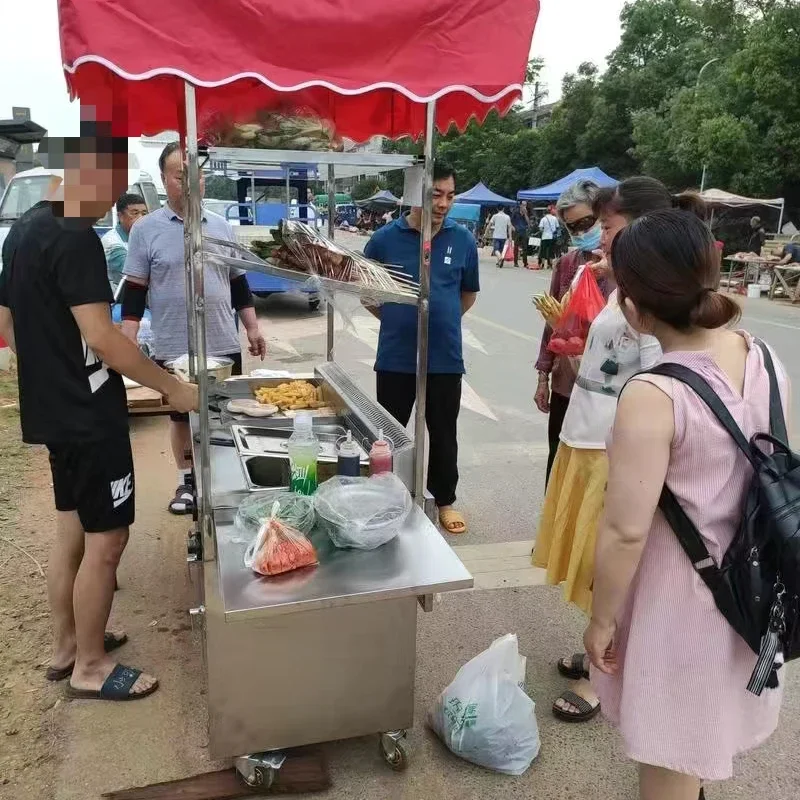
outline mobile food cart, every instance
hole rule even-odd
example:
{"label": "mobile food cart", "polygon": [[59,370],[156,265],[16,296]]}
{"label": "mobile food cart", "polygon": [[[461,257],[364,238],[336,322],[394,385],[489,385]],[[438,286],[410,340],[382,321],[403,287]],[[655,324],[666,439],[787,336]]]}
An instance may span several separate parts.
{"label": "mobile food cart", "polygon": [[[539,0],[415,0],[399,4],[372,4],[367,14],[358,0],[310,0],[300,5],[271,0],[238,0],[210,5],[178,0],[165,4],[130,0],[122,6],[101,0],[59,0],[63,61],[69,89],[118,135],[134,136],[178,129],[186,146],[186,291],[192,371],[199,383],[200,412],[192,418],[198,516],[190,541],[190,559],[201,572],[202,599],[193,613],[202,618],[212,757],[234,757],[379,732],[382,756],[396,769],[406,765],[402,733],[412,725],[418,601],[430,611],[434,593],[471,587],[472,578],[424,513],[424,453],[433,137],[454,123],[462,129],[473,116],[481,118],[493,107],[505,112],[520,95]],[[285,463],[272,445],[286,436],[287,426],[273,419],[239,424],[224,412],[225,398],[248,395],[271,380],[245,377],[214,384],[207,371],[203,266],[212,259],[300,282],[308,279],[234,246],[205,238],[201,222],[199,133],[219,114],[243,123],[266,110],[286,111],[323,118],[340,134],[360,142],[374,135],[425,137],[424,157],[371,153],[313,152],[217,147],[207,153],[215,164],[243,171],[275,166],[325,165],[332,194],[338,165],[425,170],[419,280],[371,285],[318,277],[320,288],[332,295],[350,293],[372,302],[410,303],[418,306],[418,359],[416,440],[363,393],[334,360],[334,316],[329,306],[327,361],[305,378],[315,383],[334,413],[317,421],[319,437],[350,429],[367,448],[382,430],[394,441],[394,472],[412,492],[417,503],[397,538],[373,551],[340,550],[314,533],[320,566],[274,578],[261,578],[243,565],[244,546],[234,534],[236,510],[243,497],[285,486]],[[269,758],[248,760],[242,773],[269,769]]]}

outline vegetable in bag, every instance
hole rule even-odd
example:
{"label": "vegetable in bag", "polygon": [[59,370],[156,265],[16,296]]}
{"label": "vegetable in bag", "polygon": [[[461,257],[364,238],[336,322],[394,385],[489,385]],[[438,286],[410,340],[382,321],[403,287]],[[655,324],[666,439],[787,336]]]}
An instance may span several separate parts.
{"label": "vegetable in bag", "polygon": [[563,313],[554,329],[548,345],[549,350],[558,356],[579,356],[583,354],[591,324],[606,304],[592,269],[584,266],[564,307]]}
{"label": "vegetable in bag", "polygon": [[274,503],[272,511],[272,516],[262,525],[256,538],[247,550],[244,559],[245,566],[262,575],[271,576],[318,564],[317,554],[311,542],[302,533],[277,520],[278,503]]}

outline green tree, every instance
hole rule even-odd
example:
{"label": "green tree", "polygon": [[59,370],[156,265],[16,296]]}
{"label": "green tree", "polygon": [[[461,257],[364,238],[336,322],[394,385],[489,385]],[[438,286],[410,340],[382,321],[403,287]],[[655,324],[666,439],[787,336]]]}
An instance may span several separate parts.
{"label": "green tree", "polygon": [[384,188],[379,177],[375,176],[370,176],[357,181],[353,186],[350,193],[353,200],[358,201],[367,199],[377,192]]}

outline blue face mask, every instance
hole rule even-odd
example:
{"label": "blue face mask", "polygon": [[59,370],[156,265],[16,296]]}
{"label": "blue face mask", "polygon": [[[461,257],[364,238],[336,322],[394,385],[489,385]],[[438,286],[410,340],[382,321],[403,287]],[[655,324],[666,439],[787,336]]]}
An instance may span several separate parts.
{"label": "blue face mask", "polygon": [[580,250],[586,252],[590,252],[599,248],[601,239],[601,227],[599,223],[584,233],[570,236],[572,244]]}

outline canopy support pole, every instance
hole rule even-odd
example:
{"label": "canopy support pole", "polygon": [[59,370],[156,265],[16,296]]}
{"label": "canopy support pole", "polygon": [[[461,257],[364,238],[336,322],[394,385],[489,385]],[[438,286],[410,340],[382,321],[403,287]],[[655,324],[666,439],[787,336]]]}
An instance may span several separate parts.
{"label": "canopy support pole", "polygon": [[[335,168],[333,164],[329,164],[327,172],[328,208],[328,236],[333,242],[335,234]],[[327,302],[326,306],[327,342],[326,347],[327,361],[331,363],[334,359],[334,308],[332,302]]]}
{"label": "canopy support pole", "polygon": [[184,211],[185,259],[189,264],[194,283],[186,286],[193,296],[187,299],[187,309],[192,308],[188,319],[194,323],[195,349],[197,362],[195,369],[199,392],[199,424],[200,442],[199,455],[200,481],[197,487],[199,498],[199,522],[203,545],[203,560],[215,559],[215,550],[211,522],[211,483],[210,460],[209,394],[207,362],[206,318],[204,290],[204,268],[202,246],[202,216],[201,179],[198,154],[196,104],[194,85],[185,82],[186,129],[186,161],[184,175],[187,202]]}
{"label": "canopy support pole", "polygon": [[780,234],[782,230],[784,214],[785,210],[785,200],[781,203],[779,220],[777,233]]}
{"label": "canopy support pole", "polygon": [[436,102],[432,100],[427,103],[424,154],[424,172],[422,206],[422,228],[420,242],[419,296],[417,342],[417,368],[415,434],[414,478],[415,500],[420,507],[424,507],[425,479],[425,461],[426,421],[428,354],[431,243],[432,235],[432,210],[435,122]]}

